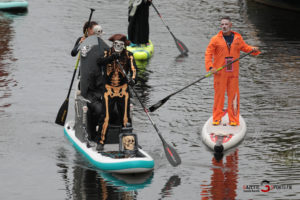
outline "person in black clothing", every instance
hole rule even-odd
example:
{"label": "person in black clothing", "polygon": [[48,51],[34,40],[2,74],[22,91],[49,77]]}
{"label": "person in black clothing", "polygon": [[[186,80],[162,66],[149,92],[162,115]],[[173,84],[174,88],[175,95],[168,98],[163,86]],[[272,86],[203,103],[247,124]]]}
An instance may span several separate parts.
{"label": "person in black clothing", "polygon": [[86,41],[89,45],[89,48],[86,54],[81,53],[80,62],[80,79],[79,83],[80,95],[85,98],[89,102],[87,104],[88,108],[87,119],[87,131],[89,135],[89,139],[94,141],[97,134],[97,130],[100,126],[99,127],[103,114],[103,96],[104,84],[103,71],[98,67],[97,62],[98,57],[104,55],[104,50],[109,49],[109,46],[101,39],[102,29],[100,25],[93,21],[91,21],[90,24],[86,23],[83,28],[83,32],[86,33],[83,37],[79,37],[71,53],[72,56],[76,56],[79,50],[78,48],[82,43],[84,49],[85,43]]}
{"label": "person in black clothing", "polygon": [[[101,133],[99,141],[98,140],[97,150],[103,150],[105,140],[105,136],[107,131],[108,126],[112,121],[115,125],[119,125],[125,127],[131,126],[130,109],[130,96],[128,84],[133,85],[135,84],[137,74],[137,70],[134,58],[132,53],[126,50],[126,48],[130,43],[123,34],[115,34],[108,39],[113,42],[113,46],[111,48],[104,52],[104,56],[99,58],[97,61],[99,67],[104,69],[105,87],[104,91],[104,95],[105,116],[103,121]],[[117,114],[114,119],[111,115],[116,107]],[[122,68],[124,69],[125,73],[129,74],[131,78],[128,80],[126,76],[123,72]]]}
{"label": "person in black clothing", "polygon": [[[83,27],[83,32],[84,36],[78,38],[74,46],[74,47],[71,52],[71,56],[75,57],[78,53],[78,48],[80,45],[85,39],[85,38],[94,34],[94,26],[98,25],[98,23],[94,21],[89,22],[91,23],[87,22],[85,23]],[[87,29],[87,34],[86,32]]]}
{"label": "person in black clothing", "polygon": [[129,15],[128,19],[129,23],[128,30],[128,39],[132,42],[131,46],[133,46],[143,44],[147,44],[149,40],[149,21],[148,23],[149,15],[149,8],[151,4],[152,0],[130,0],[129,3]]}

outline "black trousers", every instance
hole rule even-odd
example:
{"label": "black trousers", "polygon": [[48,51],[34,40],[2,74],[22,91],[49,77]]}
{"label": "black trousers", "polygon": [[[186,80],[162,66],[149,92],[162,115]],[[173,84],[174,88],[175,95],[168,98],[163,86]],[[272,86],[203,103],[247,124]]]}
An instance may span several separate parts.
{"label": "black trousers", "polygon": [[131,123],[130,112],[130,96],[128,87],[127,83],[117,87],[111,86],[106,84],[105,86],[106,90],[104,94],[104,98],[103,102],[104,108],[104,116],[102,126],[101,134],[100,143],[104,144],[106,133],[108,129],[109,124],[121,125],[122,127],[126,127],[127,123]]}
{"label": "black trousers", "polygon": [[87,117],[87,130],[89,135],[89,139],[96,142],[96,138],[98,134],[96,130],[97,125],[101,131],[101,127],[100,125],[103,120],[104,115],[103,110],[103,102],[101,101],[95,101],[87,104],[88,108]]}

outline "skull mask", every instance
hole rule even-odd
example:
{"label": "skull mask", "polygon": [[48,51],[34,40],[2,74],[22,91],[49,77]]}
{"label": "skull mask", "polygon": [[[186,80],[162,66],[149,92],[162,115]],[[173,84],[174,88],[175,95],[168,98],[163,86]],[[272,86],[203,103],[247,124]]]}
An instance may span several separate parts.
{"label": "skull mask", "polygon": [[124,150],[132,150],[130,151],[134,150],[135,144],[135,140],[134,136],[130,135],[129,136],[125,136],[122,138],[122,142],[123,144]]}
{"label": "skull mask", "polygon": [[103,31],[102,27],[99,25],[95,25],[93,28],[93,30],[95,34],[96,35],[98,36],[96,37],[101,37],[104,32]]}
{"label": "skull mask", "polygon": [[125,47],[125,46],[124,42],[119,40],[115,40],[113,44],[113,46],[114,50],[118,53],[121,53]]}

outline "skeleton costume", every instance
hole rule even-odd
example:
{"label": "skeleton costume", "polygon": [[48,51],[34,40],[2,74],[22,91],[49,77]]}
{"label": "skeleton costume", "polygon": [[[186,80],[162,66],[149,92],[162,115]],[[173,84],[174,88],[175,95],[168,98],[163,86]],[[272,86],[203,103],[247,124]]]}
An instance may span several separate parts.
{"label": "skeleton costume", "polygon": [[[104,68],[105,84],[104,100],[105,112],[105,116],[103,121],[99,144],[104,145],[105,137],[109,123],[120,125],[123,127],[126,127],[128,123],[131,123],[131,119],[129,115],[130,103],[129,89],[127,80],[126,76],[122,71],[117,61],[117,59],[127,74],[129,74],[133,80],[136,80],[137,68],[134,59],[133,54],[125,49],[125,46],[129,45],[130,43],[123,34],[116,34],[108,39],[113,42],[113,47],[104,52],[104,56],[99,58],[97,62],[99,66]],[[113,115],[115,110],[117,110],[117,115]]]}

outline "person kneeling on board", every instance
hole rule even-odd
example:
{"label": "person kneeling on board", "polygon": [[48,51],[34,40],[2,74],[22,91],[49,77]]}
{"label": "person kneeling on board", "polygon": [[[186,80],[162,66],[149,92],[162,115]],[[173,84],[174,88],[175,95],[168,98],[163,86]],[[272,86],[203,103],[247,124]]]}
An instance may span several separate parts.
{"label": "person kneeling on board", "polygon": [[239,125],[239,90],[238,86],[239,68],[239,63],[238,61],[217,72],[215,71],[220,67],[231,62],[236,59],[240,57],[240,51],[249,52],[253,50],[255,51],[251,55],[256,55],[261,54],[257,47],[250,46],[246,44],[240,34],[231,30],[232,25],[230,17],[222,17],[221,20],[221,31],[217,35],[213,36],[206,50],[205,55],[205,64],[206,70],[212,72],[214,75],[214,91],[215,89],[213,112],[213,125],[219,125],[224,112],[223,111],[225,97],[225,93],[227,90],[228,100],[228,114],[231,127]]}
{"label": "person kneeling on board", "polygon": [[[96,141],[97,134],[97,130],[100,126],[100,122],[103,117],[103,95],[104,81],[102,69],[98,67],[97,62],[98,57],[104,55],[104,51],[110,47],[104,42],[101,37],[103,32],[102,27],[95,22],[91,22],[89,27],[87,23],[84,25],[84,29],[87,29],[88,35],[81,38],[81,40],[78,39],[78,45],[75,45],[73,53],[76,55],[80,49],[80,69],[79,76],[80,80],[78,85],[78,89],[80,92],[80,94],[86,101],[88,109],[87,112],[87,120],[85,125],[87,130],[88,135],[88,139],[92,141]],[[84,52],[85,48],[88,47],[88,52]],[[89,44],[85,44],[86,41]]]}
{"label": "person kneeling on board", "polygon": [[[127,51],[126,48],[130,43],[123,34],[115,34],[108,39],[113,42],[113,46],[111,48],[104,52],[104,56],[99,58],[97,61],[99,67],[103,67],[104,69],[105,84],[104,95],[105,116],[103,122],[98,145],[97,146],[97,150],[102,151],[105,143],[105,137],[110,121],[116,119],[110,119],[110,114],[116,107],[119,118],[119,120],[117,123],[124,127],[131,126],[130,107],[130,96],[128,84],[134,86],[137,74],[137,70],[134,58],[131,52]],[[127,75],[123,73],[122,67],[125,72],[131,76],[130,80],[134,80],[128,83]]]}

